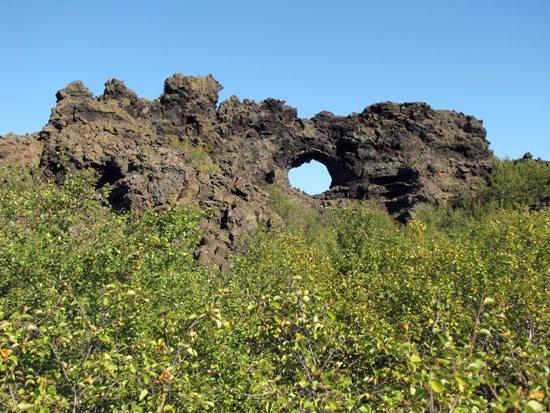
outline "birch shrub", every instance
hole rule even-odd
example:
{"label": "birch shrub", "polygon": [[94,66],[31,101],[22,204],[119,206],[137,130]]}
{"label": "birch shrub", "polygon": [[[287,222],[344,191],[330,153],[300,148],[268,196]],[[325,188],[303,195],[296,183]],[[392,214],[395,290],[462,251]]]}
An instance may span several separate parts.
{"label": "birch shrub", "polygon": [[61,412],[215,411],[220,412],[369,412],[373,411],[542,412],[550,406],[549,309],[550,220],[547,211],[497,210],[477,218],[465,215],[460,226],[444,229],[421,219],[404,226],[394,223],[383,213],[350,206],[332,209],[327,217],[315,218],[315,231],[304,231],[302,225],[252,233],[231,257],[228,272],[212,272],[193,261],[192,252],[200,238],[199,219],[207,214],[192,207],[134,213],[113,213],[103,202],[107,194],[95,190],[91,172],[68,176],[60,186],[40,181],[37,171],[3,167],[0,184],[0,403],[2,411]]}

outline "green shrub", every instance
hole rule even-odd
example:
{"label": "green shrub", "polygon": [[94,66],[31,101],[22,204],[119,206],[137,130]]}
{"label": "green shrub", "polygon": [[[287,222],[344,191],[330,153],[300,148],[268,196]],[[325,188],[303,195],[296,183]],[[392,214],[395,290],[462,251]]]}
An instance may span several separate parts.
{"label": "green shrub", "polygon": [[461,214],[480,219],[485,215],[500,209],[520,209],[539,202],[550,195],[550,164],[540,160],[533,160],[530,156],[514,161],[507,159],[502,161],[497,159],[493,168],[486,180],[480,180],[476,191],[456,189],[456,195],[452,208],[461,210]]}
{"label": "green shrub", "polygon": [[177,136],[173,135],[167,135],[166,140],[169,145],[187,152],[190,154],[192,164],[200,171],[207,173],[213,173],[218,170],[218,166],[212,162],[208,154],[211,152],[211,149],[203,145],[192,145],[188,140],[179,140]]}
{"label": "green shrub", "polygon": [[503,161],[497,161],[493,169],[487,179],[487,183],[482,185],[478,197],[480,202],[486,205],[494,205],[499,208],[512,209],[539,202],[546,197],[550,195],[550,164],[544,161],[536,160],[527,157],[516,161],[513,161],[507,158]]}
{"label": "green shrub", "polygon": [[225,315],[235,321],[235,327],[226,335],[233,364],[226,364],[226,371],[235,371],[244,365],[254,366],[253,370],[243,370],[242,379],[232,384],[254,383],[251,388],[241,387],[236,393],[244,394],[252,389],[251,398],[240,402],[250,411],[257,396],[263,400],[262,406],[278,406],[276,410],[311,411],[326,409],[337,411],[505,411],[509,409],[536,411],[549,403],[547,396],[550,372],[547,359],[550,291],[546,261],[550,244],[550,219],[545,212],[531,214],[519,211],[504,211],[489,217],[478,229],[453,238],[428,231],[426,224],[416,221],[404,227],[391,224],[388,218],[360,208],[345,208],[336,212],[342,218],[336,231],[334,254],[329,256],[306,240],[303,235],[285,232],[259,233],[249,240],[226,283]]}
{"label": "green shrub", "polygon": [[303,233],[307,240],[320,248],[324,248],[326,241],[329,241],[333,236],[331,233],[333,226],[332,222],[334,217],[331,211],[320,212],[313,206],[298,197],[288,193],[283,189],[277,185],[272,184],[266,188],[270,196],[270,206],[281,218],[287,230],[296,233]]}
{"label": "green shrub", "polygon": [[508,159],[496,161],[494,167],[486,180],[479,180],[476,190],[467,189],[458,187],[454,188],[455,198],[448,204],[441,204],[436,207],[424,205],[418,214],[419,219],[427,223],[431,230],[441,230],[445,232],[468,231],[470,227],[478,225],[488,215],[492,214],[501,209],[522,209],[529,205],[538,203],[550,195],[550,164],[540,160],[533,160],[529,155],[515,161]]}
{"label": "green shrub", "polygon": [[273,192],[272,201],[285,217],[288,226],[250,234],[232,257],[227,273],[211,272],[192,260],[192,251],[200,238],[199,219],[207,214],[191,207],[139,213],[114,213],[102,203],[108,192],[96,192],[91,171],[67,176],[59,186],[40,181],[40,172],[4,166],[0,170],[0,406],[3,411],[113,412],[178,411],[308,412],[439,411],[466,412],[545,411],[550,405],[550,310],[550,217],[547,212],[496,208],[479,218],[465,213],[463,223],[451,215],[452,229],[438,218],[429,221],[414,220],[406,226],[395,223],[387,214],[349,204],[310,218],[281,193]]}
{"label": "green shrub", "polygon": [[210,295],[209,275],[192,260],[192,252],[200,237],[198,222],[206,214],[192,208],[172,208],[166,211],[116,214],[102,204],[101,198],[106,196],[95,191],[92,171],[66,176],[60,186],[40,181],[38,171],[29,172],[17,167],[2,167],[0,185],[0,345],[2,354],[0,384],[0,403],[4,411],[148,411],[168,408],[176,403],[181,408],[202,410],[202,396],[192,397],[194,387],[188,383],[200,346],[196,346],[191,332],[200,331],[208,306],[204,298]]}

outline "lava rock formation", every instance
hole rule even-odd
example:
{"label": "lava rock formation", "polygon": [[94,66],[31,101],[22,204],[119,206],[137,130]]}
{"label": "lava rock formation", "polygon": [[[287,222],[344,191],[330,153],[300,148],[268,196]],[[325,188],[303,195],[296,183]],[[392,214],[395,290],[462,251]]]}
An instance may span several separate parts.
{"label": "lava rock formation", "polygon": [[[296,110],[281,100],[268,99],[258,102],[234,96],[218,105],[218,92],[223,88],[211,75],[194,77],[176,74],[165,81],[163,94],[153,101],[139,97],[119,80],[108,80],[103,95],[96,97],[78,80],[57,92],[57,104],[48,123],[41,132],[25,136],[9,134],[0,138],[0,163],[20,161],[44,167],[46,176],[58,179],[70,169],[94,168],[98,173],[100,186],[109,183],[113,188],[110,200],[114,208],[160,208],[172,203],[198,202],[202,207],[216,207],[218,212],[214,218],[203,223],[207,231],[196,253],[197,258],[206,263],[223,266],[225,255],[238,237],[256,228],[260,222],[270,222],[278,218],[269,206],[269,194],[265,188],[271,183],[296,192],[313,204],[326,206],[344,199],[354,199],[363,202],[375,201],[402,220],[406,220],[417,205],[449,199],[455,186],[475,187],[476,176],[485,175],[495,161],[481,120],[454,111],[434,110],[425,103],[380,103],[367,107],[363,112],[341,117],[325,111],[310,119],[298,118]],[[288,181],[288,170],[315,159],[326,166],[333,179],[328,192],[311,197],[292,189]],[[67,168],[58,167],[61,152],[67,159]],[[192,148],[202,148],[200,161]]]}

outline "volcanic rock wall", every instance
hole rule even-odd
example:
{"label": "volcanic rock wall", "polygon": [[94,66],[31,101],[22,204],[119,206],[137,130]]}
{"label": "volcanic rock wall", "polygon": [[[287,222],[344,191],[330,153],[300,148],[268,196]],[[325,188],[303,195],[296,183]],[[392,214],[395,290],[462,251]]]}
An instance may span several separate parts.
{"label": "volcanic rock wall", "polygon": [[219,210],[215,218],[203,224],[208,231],[195,255],[202,261],[223,266],[223,257],[236,238],[255,228],[259,222],[268,222],[276,218],[269,206],[268,184],[276,184],[291,192],[287,176],[289,169],[315,159],[326,166],[332,178],[331,188],[323,194],[304,198],[321,206],[343,199],[377,200],[391,213],[406,219],[410,210],[420,203],[431,203],[451,197],[450,188],[456,185],[474,186],[477,175],[484,175],[494,162],[481,120],[454,111],[434,110],[424,103],[379,103],[366,108],[363,112],[340,117],[325,111],[310,119],[298,118],[296,110],[280,100],[268,99],[258,102],[233,96],[217,107],[218,93],[223,87],[211,76],[193,77],[176,74],[165,81],[163,94],[153,101],[139,97],[119,80],[108,80],[103,95],[96,97],[78,80],[57,92],[57,104],[48,123],[41,132],[26,136],[8,135],[0,137],[0,162],[21,161],[45,167],[47,176],[59,179],[67,170],[57,166],[63,152],[71,169],[93,167],[99,173],[101,186],[108,183],[114,187],[110,201],[115,208],[161,208],[170,203],[198,202],[202,207],[215,206]]}

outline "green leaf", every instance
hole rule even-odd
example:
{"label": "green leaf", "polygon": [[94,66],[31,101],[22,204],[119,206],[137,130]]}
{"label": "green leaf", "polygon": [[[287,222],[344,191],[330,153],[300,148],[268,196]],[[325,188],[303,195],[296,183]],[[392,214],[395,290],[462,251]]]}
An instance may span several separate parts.
{"label": "green leaf", "polygon": [[487,299],[486,297],[483,303],[484,306],[489,306],[495,303],[495,300],[491,298],[488,297]]}
{"label": "green leaf", "polygon": [[278,404],[285,405],[287,404],[287,399],[284,397],[282,397],[277,400],[277,402]]}
{"label": "green leaf", "polygon": [[143,389],[140,394],[139,399],[141,401],[143,400],[148,393],[148,390],[147,389]]}
{"label": "green leaf", "polygon": [[468,384],[468,381],[464,378],[457,376],[455,376],[455,379],[459,384],[464,386]]}
{"label": "green leaf", "polygon": [[545,410],[545,406],[542,404],[534,400],[530,400],[527,404],[526,409],[527,412],[532,413],[539,413],[544,411]]}
{"label": "green leaf", "polygon": [[336,319],[336,313],[334,311],[330,310],[326,312],[328,313],[327,314],[330,318],[335,319]]}
{"label": "green leaf", "polygon": [[467,368],[467,369],[471,371],[478,371],[484,367],[485,365],[485,363],[484,362],[480,360],[476,360],[475,362],[469,364]]}
{"label": "green leaf", "polygon": [[337,410],[338,408],[338,403],[336,401],[332,400],[331,399],[328,403],[329,405],[333,410]]}
{"label": "green leaf", "polygon": [[17,408],[22,411],[26,411],[34,408],[36,406],[33,404],[19,404],[18,403]]}
{"label": "green leaf", "polygon": [[488,383],[492,386],[494,386],[495,380],[494,376],[491,371],[486,370],[484,373],[484,375]]}
{"label": "green leaf", "polygon": [[422,360],[418,355],[414,354],[413,354],[410,359],[411,362],[414,363],[418,363],[422,362]]}
{"label": "green leaf", "polygon": [[438,393],[442,392],[445,388],[444,384],[439,380],[434,380],[436,381],[429,381],[430,385],[435,392]]}

